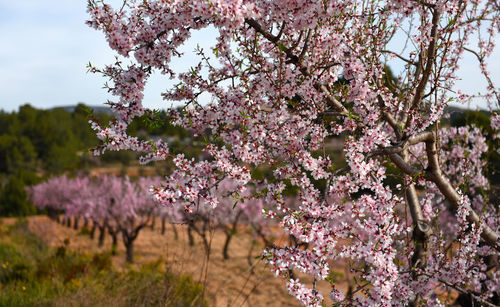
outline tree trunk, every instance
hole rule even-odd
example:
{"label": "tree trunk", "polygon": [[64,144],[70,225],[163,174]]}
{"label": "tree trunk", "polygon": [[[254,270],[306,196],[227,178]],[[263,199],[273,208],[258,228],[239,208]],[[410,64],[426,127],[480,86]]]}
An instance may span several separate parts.
{"label": "tree trunk", "polygon": [[153,216],[152,219],[151,226],[150,226],[152,230],[154,230],[156,222],[156,216]]}
{"label": "tree trunk", "polygon": [[76,230],[78,230],[79,226],[79,218],[80,217],[76,216],[74,218],[74,223],[73,228]]}
{"label": "tree trunk", "polygon": [[126,250],[126,262],[131,263],[133,263],[133,239],[124,237],[124,243]]}
{"label": "tree trunk", "polygon": [[71,226],[71,218],[69,217],[67,218],[66,219],[66,226],[70,228]]}
{"label": "tree trunk", "polygon": [[108,232],[112,239],[111,252],[112,255],[116,255],[117,251],[117,240],[118,230],[111,228],[113,227],[108,227]]}
{"label": "tree trunk", "polygon": [[228,250],[229,245],[233,235],[231,231],[225,231],[226,237],[226,239],[223,248],[223,259],[225,260],[229,259]]}
{"label": "tree trunk", "polygon": [[98,243],[98,247],[102,247],[104,242],[105,236],[105,229],[107,229],[103,226],[98,226],[99,228],[100,233],[99,234]]}
{"label": "tree trunk", "polygon": [[209,243],[207,239],[206,233],[209,226],[209,220],[207,219],[203,219],[202,229],[197,231],[198,233],[202,238],[202,239],[207,257],[210,253],[210,247]]}
{"label": "tree trunk", "polygon": [[178,232],[175,225],[173,224],[171,225],[174,233],[174,238],[177,242],[178,238]]}
{"label": "tree trunk", "polygon": [[84,228],[88,228],[88,224],[89,222],[87,218],[84,218],[84,222],[83,226]]}
{"label": "tree trunk", "polygon": [[231,226],[231,228],[224,228],[224,231],[226,235],[226,240],[224,244],[223,251],[223,259],[225,260],[229,259],[228,250],[229,245],[233,235],[236,233],[237,225],[243,211],[240,210],[236,216]]}
{"label": "tree trunk", "polygon": [[190,225],[188,225],[188,230],[187,228],[189,242],[189,246],[194,246],[194,238],[192,232],[192,226]]}
{"label": "tree trunk", "polygon": [[166,230],[166,217],[162,217],[161,220],[161,234],[164,235]]}
{"label": "tree trunk", "polygon": [[90,238],[93,240],[95,236],[95,231],[97,227],[97,225],[95,221],[93,221],[91,230],[90,231]]}
{"label": "tree trunk", "polygon": [[111,252],[112,255],[116,255],[117,251],[117,233],[115,232],[114,231],[111,235],[112,239],[112,243]]}
{"label": "tree trunk", "polygon": [[52,208],[48,208],[47,210],[47,214],[50,219],[55,221],[59,220],[57,219],[58,215],[57,212],[53,209]]}

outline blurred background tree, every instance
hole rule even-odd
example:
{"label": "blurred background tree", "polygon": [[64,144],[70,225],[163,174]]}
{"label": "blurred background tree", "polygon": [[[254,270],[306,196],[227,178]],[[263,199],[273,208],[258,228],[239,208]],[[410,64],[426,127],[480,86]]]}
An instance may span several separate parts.
{"label": "blurred background tree", "polygon": [[[81,103],[75,106],[61,107],[48,110],[37,109],[28,104],[21,106],[18,111],[10,113],[0,110],[0,216],[23,216],[37,213],[36,209],[30,204],[26,197],[25,186],[32,185],[53,175],[68,173],[87,172],[90,168],[114,165],[122,168],[127,167],[137,160],[136,153],[128,151],[115,151],[107,152],[98,158],[91,155],[89,149],[99,144],[97,137],[88,124],[89,116],[107,124],[111,118],[109,109],[101,107],[91,108]],[[130,125],[128,130],[129,134],[142,138],[153,136],[159,138],[168,138],[172,146],[172,150],[178,152],[189,148],[188,157],[195,157],[201,154],[201,146],[192,146],[190,133],[182,128],[172,126],[164,111],[158,111],[153,114],[146,115],[137,119]],[[172,167],[165,163],[161,172],[167,172]],[[156,121],[150,120],[153,115]]]}
{"label": "blurred background tree", "polygon": [[[100,143],[88,124],[89,116],[105,123],[111,119],[109,108],[91,108],[83,104],[68,107],[45,110],[37,109],[27,104],[20,107],[18,112],[8,113],[0,110],[0,216],[23,216],[37,213],[36,209],[26,199],[25,186],[34,184],[51,176],[63,173],[85,172],[92,168],[114,165],[120,168],[122,172],[126,172],[126,168],[136,161],[136,153],[128,151],[110,151],[99,157],[93,157],[88,150]],[[128,128],[129,134],[142,138],[163,138],[168,140],[172,153],[184,152],[189,159],[203,154],[202,150],[204,143],[203,138],[193,139],[189,131],[172,125],[166,113],[161,110],[136,119]],[[500,146],[500,139],[494,138],[490,125],[490,113],[483,111],[473,111],[451,107],[446,110],[450,117],[440,124],[457,127],[474,124],[486,134],[489,148],[488,155],[487,178],[498,193],[500,187],[500,155],[497,151]],[[172,167],[167,161],[163,164],[155,166],[163,172],[168,174]],[[389,176],[387,180],[396,185],[401,180]],[[261,170],[263,174],[253,174],[265,178],[267,170]]]}
{"label": "blurred background tree", "polygon": [[487,173],[485,175],[491,183],[492,191],[498,194],[500,193],[500,154],[498,150],[500,147],[500,139],[495,137],[490,122],[490,113],[486,111],[478,111],[466,110],[455,108],[450,108],[449,112],[450,114],[450,125],[456,127],[460,127],[468,125],[473,125],[481,129],[486,138],[486,142],[488,146],[488,151],[486,155],[487,164],[486,169]]}

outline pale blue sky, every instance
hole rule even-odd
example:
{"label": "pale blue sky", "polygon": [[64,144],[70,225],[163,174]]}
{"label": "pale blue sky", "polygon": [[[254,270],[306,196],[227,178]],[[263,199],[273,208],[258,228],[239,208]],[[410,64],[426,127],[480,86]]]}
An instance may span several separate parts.
{"label": "pale blue sky", "polygon": [[[114,55],[109,49],[102,33],[94,30],[85,25],[86,15],[86,0],[0,0],[0,109],[11,111],[28,102],[36,107],[43,108],[74,104],[81,102],[91,105],[103,105],[107,99],[114,99],[102,87],[105,80],[98,75],[86,74],[86,64],[90,61],[98,67],[113,61]],[[472,57],[466,57],[466,61],[462,66],[461,75],[464,80],[457,85],[463,89],[476,92],[485,86],[485,82],[477,75],[478,71]],[[172,82],[156,76],[147,84],[144,105],[156,108],[168,106],[166,102],[162,101],[159,93],[168,87]],[[209,30],[194,36],[189,45],[183,48],[187,56],[174,66],[180,70],[184,70],[195,63],[195,59],[191,52],[198,41],[203,46],[210,46],[213,38]],[[500,61],[491,61],[492,77],[500,84]],[[500,59],[500,53],[498,49],[492,59]],[[107,1],[107,2],[121,4],[120,0]]]}
{"label": "pale blue sky", "polygon": [[[44,108],[74,104],[81,102],[91,105],[103,105],[109,99],[115,99],[102,88],[105,81],[99,74],[87,73],[86,65],[90,61],[94,66],[101,67],[114,61],[114,54],[108,46],[102,33],[89,27],[84,23],[87,19],[86,0],[0,0],[0,109],[11,111],[28,102],[35,107]],[[158,76],[148,82],[145,95],[145,105],[156,108],[168,106],[161,98],[160,93],[173,83],[166,78]],[[215,40],[205,33],[197,33],[184,49],[186,55],[181,61],[177,59],[175,67],[184,71],[194,64],[196,59],[192,52],[198,40],[203,45],[211,45]],[[121,4],[119,0],[106,2]]]}

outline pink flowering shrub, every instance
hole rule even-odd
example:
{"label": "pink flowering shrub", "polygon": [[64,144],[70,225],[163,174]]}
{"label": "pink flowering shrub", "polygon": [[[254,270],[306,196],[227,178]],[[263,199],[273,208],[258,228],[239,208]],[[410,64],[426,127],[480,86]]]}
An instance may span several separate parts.
{"label": "pink flowering shrub", "polygon": [[[233,192],[243,196],[250,186],[260,186],[263,181],[252,177],[252,169],[266,166],[272,173],[256,197],[262,201],[265,217],[275,219],[286,233],[294,237],[299,244],[267,247],[262,256],[286,282],[288,291],[304,305],[317,306],[328,300],[344,306],[443,305],[438,294],[453,289],[478,304],[498,304],[498,260],[492,261],[499,253],[498,201],[483,174],[482,155],[487,148],[480,131],[472,127],[449,129],[440,126],[443,113],[450,101],[465,102],[479,97],[453,89],[464,53],[472,53],[487,84],[483,98],[491,107],[498,106],[500,96],[488,69],[487,60],[495,48],[495,38],[500,28],[500,10],[496,1],[431,0],[427,1],[287,0],[267,1],[165,0],[125,1],[122,8],[114,8],[102,1],[89,0],[90,26],[103,32],[110,45],[123,59],[102,68],[90,67],[110,79],[109,92],[117,98],[111,105],[118,118],[106,127],[91,122],[103,144],[93,150],[96,155],[108,150],[128,149],[146,152],[140,162],[171,159],[177,168],[152,191],[156,200],[165,206],[176,206],[195,214],[204,208],[226,207],[217,191],[225,180],[231,180]],[[154,71],[176,79],[178,83],[161,94],[164,99],[184,106],[181,111],[168,109],[171,122],[205,137],[207,159],[189,160],[183,154],[171,153],[166,142],[141,140],[127,135],[127,126],[134,117],[152,113],[142,103],[144,86]],[[216,38],[216,44],[208,49],[198,48],[199,61],[188,72],[176,72],[171,65],[173,57],[181,57],[180,48],[194,31],[209,27]],[[341,260],[359,277],[351,292],[343,293],[329,278],[332,261]],[[328,146],[333,138],[343,138],[343,161],[336,161]],[[297,191],[298,204],[289,206],[285,194],[291,187]],[[289,274],[294,270],[309,275],[314,282],[307,284]],[[315,285],[322,280],[330,281],[331,293],[321,293]],[[398,177],[402,184],[394,188],[386,182],[388,175]],[[402,67],[392,78],[387,67]],[[493,115],[492,128],[498,128],[498,115]],[[395,171],[389,174],[386,169],[390,165]]]}

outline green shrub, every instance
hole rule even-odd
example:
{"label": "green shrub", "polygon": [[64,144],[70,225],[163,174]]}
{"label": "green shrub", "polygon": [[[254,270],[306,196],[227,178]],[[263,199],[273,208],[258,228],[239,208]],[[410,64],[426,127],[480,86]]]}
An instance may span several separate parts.
{"label": "green shrub", "polygon": [[203,299],[203,288],[201,284],[195,283],[190,275],[186,275],[178,277],[172,274],[167,274],[167,278],[171,284],[175,285],[172,297],[166,296],[167,300],[168,306],[175,306],[179,307],[184,306],[209,306]]}
{"label": "green shrub", "polygon": [[23,248],[25,252],[24,255],[30,257],[30,259],[43,252],[48,248],[46,246],[41,239],[32,233],[29,228],[28,221],[24,218],[19,218],[15,223],[7,228],[7,232],[8,234],[16,245]]}
{"label": "green shrub", "polygon": [[91,261],[91,265],[95,271],[99,272],[100,271],[106,270],[110,270],[112,266],[112,261],[111,263],[112,255],[109,253],[98,253],[94,254]]}
{"label": "green shrub", "polygon": [[82,227],[78,233],[77,234],[77,235],[82,236],[90,236],[91,232],[89,228],[87,227]]}
{"label": "green shrub", "polygon": [[9,283],[15,281],[25,281],[30,279],[30,274],[32,271],[32,265],[26,261],[14,246],[0,242],[0,283]]}
{"label": "green shrub", "polygon": [[81,277],[87,273],[90,263],[90,259],[88,256],[69,251],[67,251],[65,246],[60,246],[55,251],[39,261],[37,265],[37,270],[36,274],[39,279],[48,278],[56,278],[64,283],[71,281],[72,279]]}
{"label": "green shrub", "polygon": [[78,253],[67,249],[68,243],[53,250],[49,248],[30,231],[26,220],[20,220],[13,225],[8,227],[0,239],[7,236],[9,242],[0,242],[0,306],[175,306],[184,306],[205,307],[209,305],[203,298],[203,288],[201,284],[194,282],[191,276],[178,276],[169,271],[164,272],[161,259],[155,262],[142,266],[138,269],[130,269],[123,271],[117,271],[112,268],[110,253],[100,253],[92,255]]}

